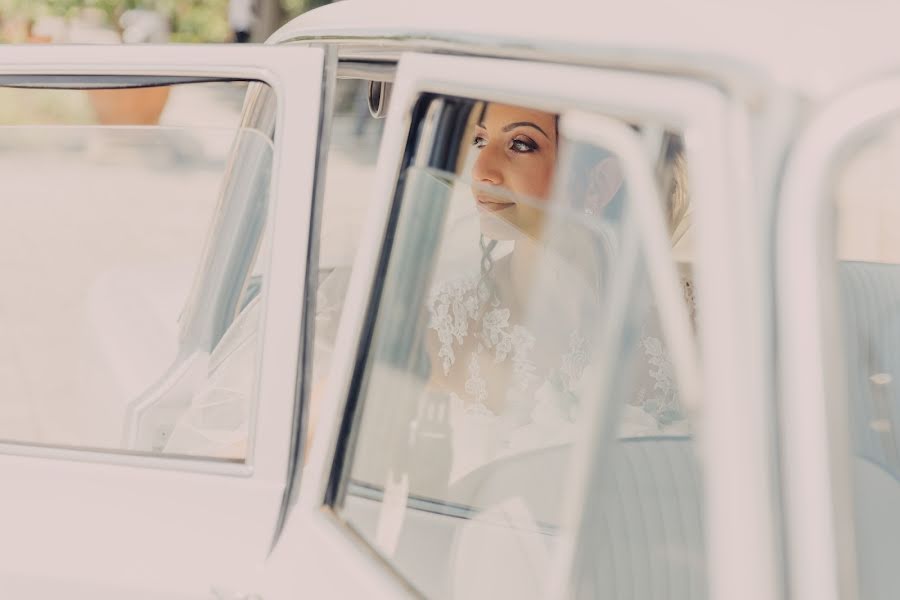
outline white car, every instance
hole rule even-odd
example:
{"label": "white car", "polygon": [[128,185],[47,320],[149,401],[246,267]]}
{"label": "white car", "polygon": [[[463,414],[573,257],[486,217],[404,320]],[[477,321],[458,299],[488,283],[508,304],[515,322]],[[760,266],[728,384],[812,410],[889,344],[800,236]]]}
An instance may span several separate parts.
{"label": "white car", "polygon": [[[6,277],[0,300],[0,591],[8,598],[319,598],[886,599],[900,596],[900,390],[900,270],[900,54],[895,31],[900,9],[887,2],[734,6],[721,3],[572,4],[371,2],[348,0],[297,17],[262,46],[12,46],[0,48],[0,268]],[[162,116],[92,118],[83,89],[156,87],[171,86]]]}

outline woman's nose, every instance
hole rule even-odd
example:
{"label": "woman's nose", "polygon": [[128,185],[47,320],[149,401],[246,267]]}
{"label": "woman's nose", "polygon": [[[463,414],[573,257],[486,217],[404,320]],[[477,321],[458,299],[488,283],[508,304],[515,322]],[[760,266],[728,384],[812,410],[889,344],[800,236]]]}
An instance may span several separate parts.
{"label": "woman's nose", "polygon": [[502,171],[502,156],[498,156],[498,152],[494,145],[489,144],[478,151],[478,155],[473,166],[472,177],[477,182],[498,185],[502,184],[503,180]]}

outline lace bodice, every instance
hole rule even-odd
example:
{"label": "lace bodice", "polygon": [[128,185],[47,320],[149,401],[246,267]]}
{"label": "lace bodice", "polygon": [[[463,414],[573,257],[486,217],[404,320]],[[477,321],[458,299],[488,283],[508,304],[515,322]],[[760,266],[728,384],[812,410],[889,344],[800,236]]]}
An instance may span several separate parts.
{"label": "lace bodice", "polygon": [[[480,281],[478,275],[446,282],[438,286],[428,303],[432,355],[436,356],[438,373],[431,378],[450,393],[455,459],[453,469],[457,476],[486,461],[505,454],[572,441],[583,398],[589,398],[586,372],[592,368],[593,349],[582,330],[557,331],[552,341],[535,334],[529,327],[515,321],[509,307],[504,306]],[[627,436],[687,433],[687,424],[679,403],[671,360],[658,334],[647,325],[639,341],[643,364],[637,393],[627,401],[620,435]],[[693,313],[693,298],[690,282],[684,281],[685,297]]]}
{"label": "lace bodice", "polygon": [[[444,375],[448,376],[457,361],[457,349],[462,348],[471,332],[473,337],[472,348],[466,360],[467,375],[465,391],[470,401],[465,404],[477,412],[486,408],[487,387],[481,373],[479,357],[488,353],[496,365],[508,360],[512,366],[512,386],[515,391],[523,392],[534,386],[540,379],[532,355],[536,342],[535,336],[524,326],[510,322],[510,309],[501,306],[497,301],[489,302],[486,293],[478,287],[478,278],[474,277],[449,283],[441,287],[429,303],[429,327],[436,332],[439,343],[438,355]],[[570,391],[581,377],[587,361],[584,339],[578,330],[569,333],[568,351],[562,355],[556,369],[547,375],[563,390]]]}

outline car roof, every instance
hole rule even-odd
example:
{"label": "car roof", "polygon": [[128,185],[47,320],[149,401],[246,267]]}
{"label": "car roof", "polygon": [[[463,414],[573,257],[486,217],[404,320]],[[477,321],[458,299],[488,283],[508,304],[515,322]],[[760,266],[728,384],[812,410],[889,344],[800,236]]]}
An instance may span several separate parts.
{"label": "car roof", "polygon": [[872,78],[900,67],[900,46],[897,42],[900,6],[895,0],[809,0],[738,2],[699,0],[640,0],[604,5],[600,1],[568,0],[537,2],[526,0],[455,0],[451,3],[426,0],[344,0],[301,15],[270,37],[271,44],[315,39],[344,42],[345,55],[373,59],[393,56],[405,49],[491,56],[533,58],[572,63],[630,67],[652,71],[701,76],[726,84],[777,85],[811,96],[830,94],[849,84]]}

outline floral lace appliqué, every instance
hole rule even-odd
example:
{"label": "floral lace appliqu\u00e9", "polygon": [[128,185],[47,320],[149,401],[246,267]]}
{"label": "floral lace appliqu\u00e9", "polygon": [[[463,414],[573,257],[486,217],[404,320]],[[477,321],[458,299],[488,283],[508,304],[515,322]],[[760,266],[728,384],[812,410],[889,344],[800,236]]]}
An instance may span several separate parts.
{"label": "floral lace appliqu\u00e9", "polygon": [[449,282],[442,287],[429,303],[429,309],[430,317],[428,326],[436,331],[440,342],[439,357],[441,359],[444,375],[448,374],[455,361],[454,342],[461,345],[468,334],[469,328],[469,321],[477,317],[480,303],[476,294],[471,293],[477,286],[477,278],[470,278]]}
{"label": "floral lace appliqu\u00e9", "polygon": [[561,382],[566,390],[571,391],[577,382],[581,379],[584,370],[588,362],[588,354],[585,348],[586,339],[577,331],[571,333],[569,340],[569,351],[562,358],[562,364],[560,370]]}
{"label": "floral lace appliqu\u00e9", "polygon": [[478,404],[485,405],[487,398],[487,389],[486,382],[480,372],[479,351],[471,354],[468,366],[468,377],[465,384],[465,390]]}
{"label": "floral lace appliqu\u00e9", "polygon": [[507,332],[510,312],[509,309],[502,309],[496,308],[486,312],[482,320],[482,337],[485,344],[488,348],[494,348],[495,352],[495,361],[499,363],[506,359],[507,356],[512,349],[511,339]]}
{"label": "floral lace appliqu\u00e9", "polygon": [[[530,390],[542,398],[550,394],[568,418],[577,413],[579,401],[578,387],[590,359],[590,350],[586,339],[577,330],[570,333],[568,351],[560,357],[560,362],[541,376],[532,356],[536,343],[535,336],[524,326],[510,323],[511,313],[494,298],[492,302],[479,288],[477,277],[445,282],[431,298],[429,327],[435,330],[440,343],[439,354],[444,374],[448,375],[457,358],[456,353],[469,335],[475,335],[477,340],[466,363],[465,402],[467,413],[494,414],[488,407],[488,385],[481,371],[484,354],[491,353],[494,365],[511,360],[514,377],[508,392],[526,393]],[[675,382],[673,366],[667,350],[659,337],[646,334],[639,340],[647,369],[645,382],[629,403],[653,418],[659,428],[663,429],[685,418],[679,403],[679,395]],[[682,280],[683,293],[692,321],[695,313],[694,290],[690,280]]]}
{"label": "floral lace appliqu\u00e9", "polygon": [[660,426],[665,426],[684,418],[678,401],[679,397],[674,380],[674,370],[669,356],[660,339],[653,336],[643,336],[640,342],[648,364],[650,377],[653,381],[653,387],[649,390],[643,387],[637,397],[635,404],[641,406],[645,412],[655,417]]}
{"label": "floral lace appliqu\u00e9", "polygon": [[515,388],[523,392],[529,385],[536,367],[530,359],[530,354],[535,344],[535,337],[524,327],[518,324],[510,327],[509,320],[510,310],[506,309],[494,308],[486,313],[482,321],[482,339],[485,346],[494,350],[494,363],[501,363],[511,356],[513,367]]}
{"label": "floral lace appliqu\u00e9", "polygon": [[535,346],[535,337],[526,327],[510,324],[510,309],[500,308],[498,301],[491,302],[479,321],[479,314],[483,306],[488,303],[478,286],[478,278],[468,278],[444,283],[429,301],[429,327],[436,331],[440,347],[438,353],[444,375],[448,375],[457,358],[455,346],[462,346],[466,337],[471,333],[476,334],[479,342],[467,365],[468,375],[465,386],[466,393],[477,402],[484,402],[487,395],[485,383],[480,374],[480,364],[477,359],[485,351],[492,351],[495,364],[511,360],[514,377],[514,390],[525,391],[534,382],[536,367],[531,358],[531,354]]}

